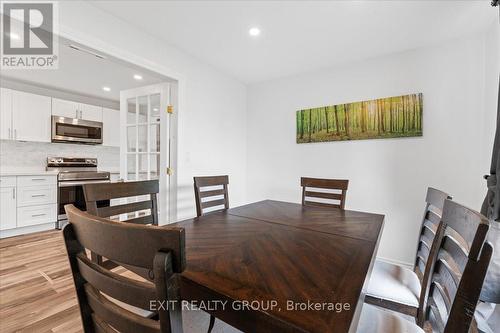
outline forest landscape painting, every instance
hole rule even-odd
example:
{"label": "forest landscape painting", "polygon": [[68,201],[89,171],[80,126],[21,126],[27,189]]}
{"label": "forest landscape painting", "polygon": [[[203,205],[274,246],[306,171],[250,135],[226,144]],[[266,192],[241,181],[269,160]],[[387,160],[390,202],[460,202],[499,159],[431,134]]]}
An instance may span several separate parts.
{"label": "forest landscape painting", "polygon": [[350,140],[409,137],[422,136],[423,104],[423,93],[405,95],[358,102],[334,105],[296,111],[296,124],[297,128],[296,139],[297,143],[303,143]]}

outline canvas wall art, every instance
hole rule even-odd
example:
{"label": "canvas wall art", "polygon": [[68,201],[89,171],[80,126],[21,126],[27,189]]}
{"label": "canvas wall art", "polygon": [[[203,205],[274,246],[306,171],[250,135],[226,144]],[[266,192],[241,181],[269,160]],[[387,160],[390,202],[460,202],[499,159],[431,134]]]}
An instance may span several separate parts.
{"label": "canvas wall art", "polygon": [[334,105],[296,111],[296,122],[297,130],[296,137],[297,143],[304,143],[349,140],[408,137],[422,136],[423,104],[423,93],[412,94],[358,102]]}

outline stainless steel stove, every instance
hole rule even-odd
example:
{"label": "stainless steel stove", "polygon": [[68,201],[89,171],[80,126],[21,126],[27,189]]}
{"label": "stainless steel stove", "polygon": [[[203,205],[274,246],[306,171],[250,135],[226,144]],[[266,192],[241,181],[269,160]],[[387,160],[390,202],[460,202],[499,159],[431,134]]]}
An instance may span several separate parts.
{"label": "stainless steel stove", "polygon": [[[58,171],[58,218],[56,228],[61,229],[67,222],[67,218],[63,207],[68,204],[72,204],[82,210],[86,210],[85,200],[82,185],[92,183],[110,182],[110,173],[97,170],[98,163],[96,158],[64,157],[48,157],[46,169],[52,171]],[[109,201],[98,202],[99,207],[109,206]]]}

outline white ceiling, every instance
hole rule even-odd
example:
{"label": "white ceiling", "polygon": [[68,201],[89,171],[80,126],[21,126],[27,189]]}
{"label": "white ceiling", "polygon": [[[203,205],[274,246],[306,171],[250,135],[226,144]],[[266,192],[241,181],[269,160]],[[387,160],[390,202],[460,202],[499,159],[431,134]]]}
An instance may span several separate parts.
{"label": "white ceiling", "polygon": [[[480,31],[493,23],[499,12],[490,6],[490,0],[474,1],[433,1],[125,1],[91,1],[94,5],[214,66],[244,82],[250,83],[319,69],[361,59],[420,47]],[[248,28],[256,25],[263,31],[258,38],[251,38],[248,34]]]}
{"label": "white ceiling", "polygon": [[[150,84],[153,84],[168,80],[160,75],[141,68],[132,64],[124,62],[99,52],[96,53],[106,56],[106,59],[101,59],[90,54],[75,50],[69,47],[70,44],[79,45],[60,37],[59,48],[59,68],[56,70],[31,70],[1,69],[2,77],[33,84],[37,86],[52,88],[80,95],[100,98],[115,101],[119,101],[119,94],[120,90],[130,89]],[[134,74],[141,74],[143,78],[140,82],[133,78]],[[112,89],[109,93],[102,90],[103,85]]]}

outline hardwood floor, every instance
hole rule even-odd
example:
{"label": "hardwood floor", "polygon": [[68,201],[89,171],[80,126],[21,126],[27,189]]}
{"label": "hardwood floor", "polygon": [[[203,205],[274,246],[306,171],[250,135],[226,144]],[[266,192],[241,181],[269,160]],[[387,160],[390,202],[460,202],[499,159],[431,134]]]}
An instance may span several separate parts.
{"label": "hardwood floor", "polygon": [[77,332],[82,332],[81,322],[72,279],[60,231],[50,231],[30,235],[10,238],[0,240],[0,332],[62,332],[66,333]]}

